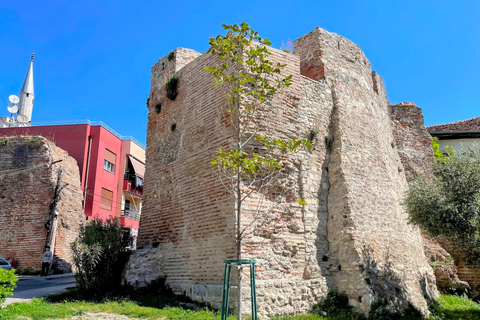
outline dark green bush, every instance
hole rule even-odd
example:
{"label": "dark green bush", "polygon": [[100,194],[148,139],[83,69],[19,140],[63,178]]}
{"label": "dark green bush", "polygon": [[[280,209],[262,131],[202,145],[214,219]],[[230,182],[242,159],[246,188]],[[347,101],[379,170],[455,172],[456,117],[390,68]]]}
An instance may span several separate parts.
{"label": "dark green bush", "polygon": [[162,105],[160,102],[155,106],[155,111],[158,113],[162,112],[161,111]]}
{"label": "dark green bush", "polygon": [[77,270],[75,277],[80,295],[87,299],[100,300],[110,297],[121,285],[121,275],[129,255],[129,248],[133,242],[128,229],[122,228],[118,218],[111,218],[104,222],[97,218],[87,224],[87,226],[81,229],[80,235],[76,242],[72,243],[73,262]]}
{"label": "dark green bush", "polygon": [[417,319],[424,319],[423,314],[410,304],[409,304],[407,309],[403,310],[398,310],[392,311],[387,302],[385,301],[379,301],[381,302],[376,302],[372,304],[370,312],[368,316],[368,320],[375,320],[379,319],[384,320],[396,320]]}
{"label": "dark green bush", "polygon": [[13,293],[14,288],[16,288],[16,283],[18,279],[15,274],[15,270],[7,270],[0,268],[0,305],[5,301],[6,297],[12,295]]}
{"label": "dark green bush", "polygon": [[15,270],[16,275],[27,276],[39,275],[41,274],[41,270],[21,269],[23,270]]}
{"label": "dark green bush", "polygon": [[175,77],[171,76],[169,77],[168,77],[165,83],[166,93],[167,97],[172,101],[176,99],[178,93],[177,88],[179,79]]}
{"label": "dark green bush", "polygon": [[313,307],[313,312],[322,316],[326,316],[330,319],[341,320],[366,320],[366,317],[364,315],[353,310],[352,306],[349,305],[348,301],[349,301],[348,297],[344,294],[336,291],[330,291],[325,298],[321,300],[318,304]]}

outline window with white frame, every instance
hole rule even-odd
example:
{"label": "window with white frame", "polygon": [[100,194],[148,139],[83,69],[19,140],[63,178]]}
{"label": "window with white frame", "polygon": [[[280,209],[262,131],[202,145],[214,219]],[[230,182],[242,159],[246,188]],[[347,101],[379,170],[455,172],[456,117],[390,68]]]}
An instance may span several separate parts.
{"label": "window with white frame", "polygon": [[105,170],[114,174],[115,170],[116,154],[112,152],[105,148],[104,170]]}

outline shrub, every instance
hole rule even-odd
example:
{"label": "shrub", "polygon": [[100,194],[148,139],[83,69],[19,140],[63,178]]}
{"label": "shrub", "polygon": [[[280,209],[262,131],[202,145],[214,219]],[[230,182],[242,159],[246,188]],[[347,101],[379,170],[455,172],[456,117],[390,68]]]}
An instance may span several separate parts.
{"label": "shrub", "polygon": [[162,105],[160,102],[155,106],[155,111],[158,113],[162,112],[161,111]]}
{"label": "shrub", "polygon": [[15,275],[15,270],[7,270],[0,268],[0,305],[5,301],[6,297],[12,295],[13,293],[14,288],[16,288],[16,283],[18,279]]}
{"label": "shrub", "polygon": [[348,320],[366,320],[365,316],[353,310],[352,306],[349,305],[348,301],[349,301],[348,297],[344,294],[336,291],[330,291],[325,298],[321,300],[318,304],[313,307],[313,312],[322,316],[328,316],[329,319]]}
{"label": "shrub", "polygon": [[480,150],[478,146],[471,149],[465,149],[460,155],[447,148],[447,156],[438,157],[433,167],[433,177],[418,177],[410,186],[410,191],[406,203],[412,223],[422,228],[433,237],[441,236],[450,241],[458,248],[457,252],[463,253],[467,263],[480,265]]}
{"label": "shrub", "polygon": [[17,275],[28,276],[40,275],[41,274],[41,270],[23,269],[21,270],[15,270],[15,272]]}
{"label": "shrub", "polygon": [[99,300],[109,297],[121,286],[121,275],[128,258],[129,253],[128,248],[133,243],[128,229],[124,229],[120,225],[119,219],[110,217],[105,223],[100,218],[96,218],[85,227],[81,229],[79,238],[72,244],[73,262],[77,270],[75,277],[80,295],[86,299]]}
{"label": "shrub", "polygon": [[176,99],[178,93],[177,88],[179,79],[177,78],[172,75],[170,75],[165,82],[166,94],[167,97],[172,101]]}

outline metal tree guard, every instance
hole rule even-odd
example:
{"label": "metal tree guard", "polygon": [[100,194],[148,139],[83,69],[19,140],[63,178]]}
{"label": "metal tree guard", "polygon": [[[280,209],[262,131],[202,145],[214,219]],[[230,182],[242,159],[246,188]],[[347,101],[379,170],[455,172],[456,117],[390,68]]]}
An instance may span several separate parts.
{"label": "metal tree guard", "polygon": [[224,260],[225,265],[224,282],[223,288],[222,307],[222,313],[221,320],[227,320],[228,316],[228,309],[230,289],[230,284],[231,268],[233,264],[233,266],[247,264],[250,266],[251,297],[252,313],[252,320],[258,320],[257,313],[256,295],[255,278],[255,266],[256,260],[252,259],[234,259],[230,260]]}

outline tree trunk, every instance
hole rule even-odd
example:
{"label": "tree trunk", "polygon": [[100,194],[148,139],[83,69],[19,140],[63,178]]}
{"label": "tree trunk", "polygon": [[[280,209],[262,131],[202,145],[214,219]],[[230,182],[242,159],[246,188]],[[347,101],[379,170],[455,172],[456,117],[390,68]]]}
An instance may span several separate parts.
{"label": "tree trunk", "polygon": [[[241,231],[241,206],[242,202],[241,183],[241,166],[238,166],[237,171],[237,177],[236,186],[237,190],[236,197],[237,204],[236,213],[237,217],[236,226],[236,259],[241,259],[241,242],[242,238]],[[243,265],[237,265],[238,271],[238,299],[237,320],[241,320],[242,316],[242,273]],[[237,119],[237,150],[241,152],[241,141],[242,137],[241,132],[240,105],[239,101],[239,97],[237,97],[236,105]]]}

